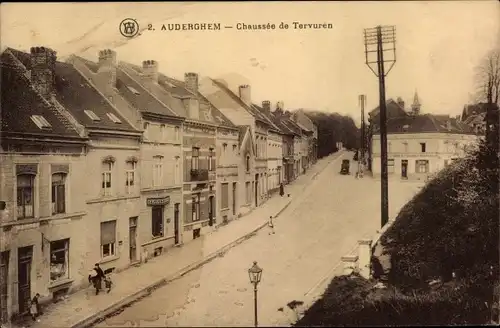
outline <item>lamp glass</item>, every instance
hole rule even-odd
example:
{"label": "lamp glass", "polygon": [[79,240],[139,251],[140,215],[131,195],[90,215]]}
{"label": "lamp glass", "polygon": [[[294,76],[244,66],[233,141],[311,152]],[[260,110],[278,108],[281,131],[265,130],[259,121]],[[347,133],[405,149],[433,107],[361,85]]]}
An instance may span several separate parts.
{"label": "lamp glass", "polygon": [[258,266],[256,261],[254,261],[253,266],[249,269],[248,270],[250,281],[251,283],[256,284],[260,282],[262,274],[262,269]]}

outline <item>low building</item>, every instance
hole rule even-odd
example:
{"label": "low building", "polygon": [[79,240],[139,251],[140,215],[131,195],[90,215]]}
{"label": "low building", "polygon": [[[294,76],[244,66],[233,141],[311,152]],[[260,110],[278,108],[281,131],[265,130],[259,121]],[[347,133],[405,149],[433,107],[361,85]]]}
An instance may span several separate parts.
{"label": "low building", "polygon": [[86,278],[85,260],[80,251],[86,248],[86,221],[86,205],[79,188],[85,183],[85,151],[87,138],[62,115],[55,106],[44,99],[51,92],[49,82],[43,80],[44,64],[54,64],[55,56],[50,49],[34,48],[25,56],[30,62],[28,67],[21,63],[12,49],[5,50],[1,56],[2,89],[1,94],[2,109],[1,114],[0,177],[0,200],[3,204],[0,237],[0,271],[1,323],[7,322],[11,316],[28,312],[31,297],[38,292],[44,298],[50,298],[60,290],[72,287]]}
{"label": "low building", "polygon": [[[477,142],[477,136],[464,124],[453,118],[446,118],[427,114],[392,118],[387,121],[388,176],[404,179],[427,180],[431,175],[436,173],[456,159],[464,156],[468,148]],[[373,157],[372,172],[374,177],[380,177],[381,172],[380,153],[380,135],[379,130],[375,130],[372,140],[371,151]]]}

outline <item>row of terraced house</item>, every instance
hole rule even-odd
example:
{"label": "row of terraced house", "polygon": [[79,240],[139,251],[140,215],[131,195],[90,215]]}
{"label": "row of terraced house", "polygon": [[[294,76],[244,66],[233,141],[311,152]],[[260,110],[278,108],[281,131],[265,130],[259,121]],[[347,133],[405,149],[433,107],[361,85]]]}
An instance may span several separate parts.
{"label": "row of terraced house", "polygon": [[44,298],[72,292],[85,285],[89,270],[98,262],[105,271],[122,270],[165,252],[172,246],[181,245],[239,217],[264,203],[279,187],[292,181],[316,161],[317,129],[302,110],[286,111],[281,101],[272,110],[269,100],[258,105],[252,102],[251,87],[246,84],[233,91],[224,81],[198,77],[196,73],[186,73],[183,82],[160,73],[157,60],[144,60],[140,66],[118,61],[114,50],[99,51],[97,63],[74,55],[63,62],[58,60],[55,51],[44,47],[32,47],[29,53],[8,48],[1,53],[2,77],[1,99],[0,208],[2,216],[0,233],[1,269],[1,318],[27,312],[30,299],[37,292]]}

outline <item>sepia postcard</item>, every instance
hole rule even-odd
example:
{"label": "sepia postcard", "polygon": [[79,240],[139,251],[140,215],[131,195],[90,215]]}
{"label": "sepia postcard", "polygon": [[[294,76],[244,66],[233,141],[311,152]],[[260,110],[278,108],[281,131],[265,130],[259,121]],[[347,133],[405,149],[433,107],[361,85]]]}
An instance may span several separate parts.
{"label": "sepia postcard", "polygon": [[178,327],[500,325],[499,185],[500,3],[486,1],[295,1],[38,3],[8,2],[0,6],[0,323],[2,328]]}

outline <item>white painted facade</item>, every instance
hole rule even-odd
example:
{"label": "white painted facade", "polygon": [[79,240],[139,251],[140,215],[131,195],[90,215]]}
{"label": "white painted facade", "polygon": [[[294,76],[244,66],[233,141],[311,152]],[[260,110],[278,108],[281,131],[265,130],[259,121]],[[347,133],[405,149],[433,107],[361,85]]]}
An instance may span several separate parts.
{"label": "white painted facade", "polygon": [[270,130],[268,135],[267,152],[267,187],[266,189],[270,192],[277,189],[283,180],[284,169],[283,168],[283,139],[281,135]]}
{"label": "white painted facade", "polygon": [[[474,145],[478,140],[477,136],[470,134],[434,133],[402,133],[398,134],[388,134],[388,175],[393,177],[404,178],[404,171],[406,166],[406,174],[408,179],[426,180],[430,175],[437,173],[453,160],[464,156],[467,148]],[[374,177],[380,177],[381,172],[380,153],[380,135],[374,135],[372,141],[372,153],[373,159],[372,170]]]}

